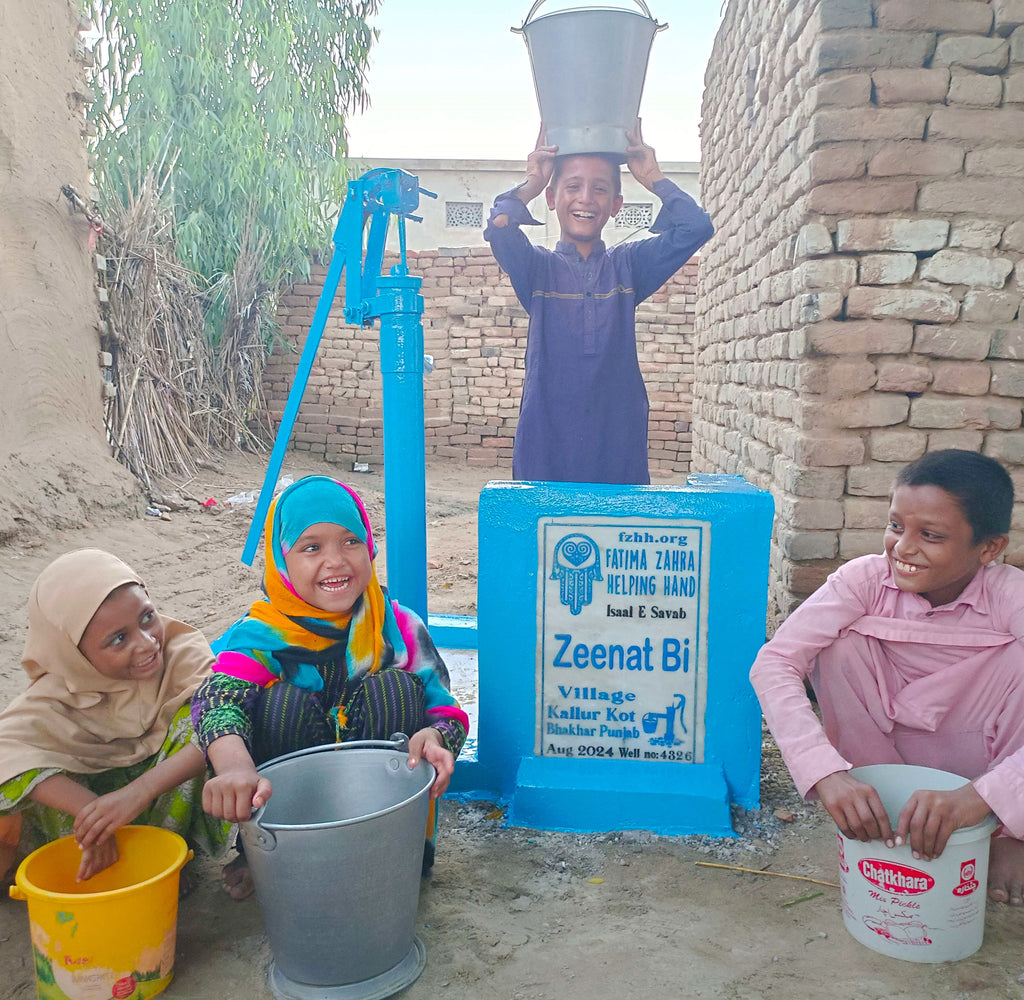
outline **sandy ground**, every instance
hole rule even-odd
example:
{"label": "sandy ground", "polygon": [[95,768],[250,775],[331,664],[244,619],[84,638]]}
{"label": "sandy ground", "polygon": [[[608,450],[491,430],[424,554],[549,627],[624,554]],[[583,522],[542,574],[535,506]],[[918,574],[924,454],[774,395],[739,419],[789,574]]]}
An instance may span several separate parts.
{"label": "sandy ground", "polygon": [[[452,1000],[621,1000],[625,997],[710,998],[736,1000],[850,1000],[958,998],[1024,999],[1024,914],[989,906],[984,947],[973,957],[954,964],[915,965],[877,955],[850,938],[842,923],[836,888],[775,877],[778,873],[836,882],[835,834],[817,807],[800,802],[770,740],[766,742],[761,811],[736,814],[739,837],[725,840],[660,837],[638,831],[584,836],[503,827],[494,803],[448,803],[434,877],[423,885],[416,929],[429,954],[426,970],[402,995],[411,1000],[443,995]],[[238,457],[182,486],[169,483],[168,499],[194,497],[166,520],[118,518],[49,533],[0,551],[0,702],[20,691],[25,598],[32,579],[50,559],[69,548],[96,544],[120,554],[144,574],[158,607],[218,635],[258,593],[258,575],[238,560],[253,507],[225,505],[226,498],[261,485],[264,460]],[[270,996],[264,982],[270,956],[256,899],[234,904],[219,888],[215,861],[199,864],[199,886],[180,905],[176,979],[165,995],[171,1000],[259,1000]],[[489,472],[435,463],[428,468],[428,558],[431,612],[476,613],[476,501]],[[30,998],[34,992],[25,903],[0,899],[0,998]],[[382,477],[373,474],[349,477],[366,498],[375,523],[383,524]],[[285,474],[335,471],[288,457]],[[699,866],[701,860],[765,871],[752,874]],[[212,497],[220,502],[208,511],[195,503]]]}

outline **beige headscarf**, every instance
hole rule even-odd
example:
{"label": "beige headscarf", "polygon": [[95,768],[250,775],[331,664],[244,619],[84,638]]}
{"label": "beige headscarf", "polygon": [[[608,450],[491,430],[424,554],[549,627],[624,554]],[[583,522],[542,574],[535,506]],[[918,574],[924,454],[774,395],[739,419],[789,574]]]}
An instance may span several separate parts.
{"label": "beige headscarf", "polygon": [[94,773],[135,763],[155,753],[164,741],[172,718],[208,674],[214,657],[201,632],[183,623],[161,616],[165,626],[163,675],[139,681],[114,679],[101,675],[77,648],[92,616],[110,593],[128,582],[143,585],[139,576],[121,560],[99,549],[81,549],[56,558],[38,577],[29,595],[29,632],[21,665],[32,683],[0,716],[0,783],[35,768],[57,768],[74,773]]}

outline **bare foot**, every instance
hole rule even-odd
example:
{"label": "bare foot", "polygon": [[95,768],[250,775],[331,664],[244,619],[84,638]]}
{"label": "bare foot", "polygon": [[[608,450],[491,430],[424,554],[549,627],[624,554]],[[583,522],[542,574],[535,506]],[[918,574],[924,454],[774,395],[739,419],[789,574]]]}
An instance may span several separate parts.
{"label": "bare foot", "polygon": [[995,902],[1018,906],[1024,905],[1024,842],[1008,837],[995,837],[991,843],[988,882],[988,891],[989,899]]}
{"label": "bare foot", "polygon": [[223,888],[234,901],[241,901],[249,897],[254,892],[254,885],[250,869],[244,854],[239,854],[236,858],[224,865],[221,876],[221,883]]}

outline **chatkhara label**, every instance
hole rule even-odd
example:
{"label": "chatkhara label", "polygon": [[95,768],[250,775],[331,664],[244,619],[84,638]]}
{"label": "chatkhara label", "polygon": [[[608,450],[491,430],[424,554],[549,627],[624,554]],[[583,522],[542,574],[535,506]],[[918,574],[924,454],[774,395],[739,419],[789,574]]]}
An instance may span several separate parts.
{"label": "chatkhara label", "polygon": [[889,893],[900,895],[913,895],[927,892],[935,886],[935,879],[927,873],[909,866],[877,859],[868,858],[860,861],[857,867],[863,877],[872,884]]}
{"label": "chatkhara label", "polygon": [[538,690],[536,754],[570,757],[696,762],[703,761],[710,524],[697,521],[579,517],[543,519],[538,526]]}

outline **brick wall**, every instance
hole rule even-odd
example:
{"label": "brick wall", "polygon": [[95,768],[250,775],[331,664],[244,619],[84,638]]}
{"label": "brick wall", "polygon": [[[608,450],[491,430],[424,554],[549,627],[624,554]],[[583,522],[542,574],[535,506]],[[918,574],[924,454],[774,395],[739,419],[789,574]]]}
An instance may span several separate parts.
{"label": "brick wall", "polygon": [[[423,278],[425,352],[435,358],[435,371],[424,376],[426,453],[511,473],[511,456],[523,379],[527,317],[488,248],[410,252],[408,261],[410,272]],[[352,461],[382,462],[383,431],[379,366],[379,324],[365,330],[343,323],[343,280],[296,421],[292,446],[349,467]],[[693,358],[692,340],[697,264],[692,260],[665,286],[636,310],[638,354],[650,398],[649,449],[652,477],[682,478],[689,469],[691,441],[690,417]],[[314,266],[310,283],[292,287],[281,297],[278,316],[282,341],[269,360],[263,381],[273,426],[278,425],[324,280],[325,268]]]}
{"label": "brick wall", "polygon": [[[1024,499],[1024,432],[1020,431],[1024,376],[1024,332],[1019,275],[1024,249],[1024,0],[730,0],[708,70],[704,103],[702,175],[705,205],[718,231],[704,250],[698,294],[694,396],[694,470],[739,472],[776,495],[777,512],[770,578],[772,613],[787,613],[841,561],[880,549],[890,487],[899,468],[929,450],[950,446],[980,450],[1006,462]],[[1024,564],[1024,519],[1018,514],[1009,559]]]}

